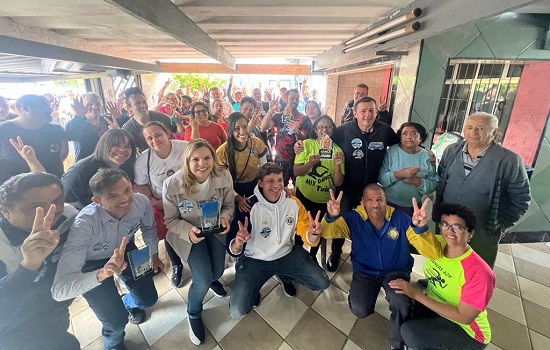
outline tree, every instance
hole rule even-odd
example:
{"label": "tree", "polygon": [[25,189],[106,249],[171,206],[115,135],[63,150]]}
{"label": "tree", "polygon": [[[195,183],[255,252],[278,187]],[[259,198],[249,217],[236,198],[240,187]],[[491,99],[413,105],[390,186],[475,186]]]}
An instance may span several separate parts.
{"label": "tree", "polygon": [[203,83],[209,90],[214,86],[217,86],[223,89],[224,85],[225,87],[226,80],[207,74],[188,73],[186,74],[173,74],[172,79],[179,82],[179,88],[184,88],[188,83],[192,92],[195,88],[202,92],[202,87]]}

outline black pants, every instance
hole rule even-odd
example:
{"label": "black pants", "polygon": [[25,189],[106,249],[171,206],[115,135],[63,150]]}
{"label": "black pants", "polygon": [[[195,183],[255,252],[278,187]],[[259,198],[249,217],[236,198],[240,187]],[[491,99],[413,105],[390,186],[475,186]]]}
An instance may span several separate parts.
{"label": "black pants", "polygon": [[[299,190],[299,188],[296,188],[296,196],[300,201],[304,205],[305,209],[311,212],[312,218],[316,216],[318,211],[321,211],[320,219],[322,219],[326,213],[327,208],[326,203],[319,203],[313,202],[306,198]],[[320,246],[323,239],[322,237],[316,247],[310,247],[310,256],[314,257],[316,256]],[[300,235],[295,235],[295,245],[301,246],[305,245]]]}
{"label": "black pants", "polygon": [[[353,209],[360,204],[362,193],[353,193],[344,191],[340,207],[340,214],[343,214]],[[341,238],[333,238],[331,246],[331,255],[335,255],[339,257],[342,253],[342,249],[345,239]],[[337,196],[339,193],[334,194]]]}

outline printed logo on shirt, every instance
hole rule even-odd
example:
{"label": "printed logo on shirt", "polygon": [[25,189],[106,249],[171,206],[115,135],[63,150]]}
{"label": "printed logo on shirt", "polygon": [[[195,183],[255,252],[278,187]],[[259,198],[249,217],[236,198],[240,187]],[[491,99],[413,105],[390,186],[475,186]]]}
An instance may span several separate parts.
{"label": "printed logo on shirt", "polygon": [[94,252],[98,252],[107,250],[109,248],[110,244],[111,243],[105,242],[107,243],[99,243],[92,247],[92,249]]}
{"label": "printed logo on shirt", "polygon": [[193,209],[194,206],[192,201],[191,201],[187,199],[183,199],[178,205],[178,210],[179,208],[180,213],[185,214],[190,213]]}
{"label": "printed logo on shirt", "polygon": [[295,219],[293,215],[293,214],[288,213],[290,214],[285,215],[287,216],[286,217],[285,221],[287,225],[293,225],[295,223]]}
{"label": "printed logo on shirt", "polygon": [[357,138],[353,138],[355,139],[352,139],[351,144],[354,149],[356,149],[361,148],[363,143],[361,139]]}
{"label": "printed logo on shirt", "polygon": [[431,261],[435,266],[435,268],[433,268],[426,270],[426,277],[428,278],[429,282],[430,283],[431,283],[437,288],[443,289],[447,287],[446,272],[447,271],[444,271],[442,267],[433,260]]}
{"label": "printed logo on shirt", "polygon": [[260,232],[260,234],[263,238],[267,238],[270,234],[271,233],[271,229],[268,227],[263,227]]}
{"label": "printed logo on shirt", "polygon": [[399,237],[399,233],[395,227],[391,227],[388,232],[388,237],[394,240],[395,240]]}
{"label": "printed logo on shirt", "polygon": [[52,143],[54,144],[50,144],[49,148],[50,152],[55,153],[59,153],[61,148],[61,145],[58,143]]}
{"label": "printed logo on shirt", "polygon": [[137,231],[139,229],[140,223],[137,223],[133,225],[130,229],[127,234],[129,236],[133,236]]}
{"label": "printed logo on shirt", "polygon": [[384,150],[385,148],[384,143],[382,142],[371,142],[370,144],[369,142],[368,149],[371,150]]}

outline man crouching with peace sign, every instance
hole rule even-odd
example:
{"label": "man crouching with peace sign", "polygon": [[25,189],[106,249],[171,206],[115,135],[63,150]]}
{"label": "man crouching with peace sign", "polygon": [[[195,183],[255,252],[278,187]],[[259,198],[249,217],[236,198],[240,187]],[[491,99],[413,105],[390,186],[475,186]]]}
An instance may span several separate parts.
{"label": "man crouching with peace sign", "polygon": [[426,210],[428,198],[419,209],[415,199],[413,199],[414,212],[412,218],[403,212],[387,205],[385,191],[380,185],[373,183],[366,186],[363,191],[361,204],[351,211],[340,215],[340,202],[342,198],[342,191],[336,199],[331,190],[331,199],[327,204],[327,212],[322,224],[322,238],[351,238],[351,259],[353,267],[353,275],[348,298],[349,306],[353,314],[361,319],[373,314],[380,287],[384,289],[391,313],[389,339],[392,349],[402,349],[403,343],[400,334],[400,325],[409,316],[412,303],[410,298],[402,294],[397,294],[387,283],[397,278],[409,281],[414,261],[409,251],[409,242],[423,255],[431,259],[441,256],[441,249],[434,235],[428,228],[429,217]]}
{"label": "man crouching with peace sign", "polygon": [[261,300],[260,289],[266,281],[274,275],[301,283],[311,290],[325,290],[330,283],[325,273],[315,260],[301,247],[294,245],[294,234],[300,235],[306,244],[312,246],[318,246],[321,230],[319,211],[314,220],[311,213],[307,212],[298,199],[294,197],[286,198],[283,180],[283,167],[274,163],[266,163],[260,168],[258,184],[254,190],[254,195],[250,197],[251,209],[249,213],[238,212],[227,235],[227,250],[232,256],[239,257],[235,267],[236,273],[230,303],[231,317],[237,318],[249,312],[253,306],[258,306]]}

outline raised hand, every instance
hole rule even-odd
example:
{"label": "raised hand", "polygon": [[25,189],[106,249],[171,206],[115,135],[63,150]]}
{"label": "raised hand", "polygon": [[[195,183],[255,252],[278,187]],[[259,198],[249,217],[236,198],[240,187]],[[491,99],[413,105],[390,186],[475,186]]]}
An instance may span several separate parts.
{"label": "raised hand", "polygon": [[295,120],[291,120],[287,121],[287,126],[290,131],[291,131],[295,134],[300,132],[299,126],[299,122]]}
{"label": "raised hand", "polygon": [[[320,218],[321,212],[319,209],[316,216],[314,220],[310,211],[308,211],[309,224],[308,233],[309,234],[315,237],[318,237],[321,233],[321,227]],[[313,240],[309,240],[312,241],[312,242],[318,240],[316,239]]]}
{"label": "raised hand", "polygon": [[429,219],[427,211],[427,207],[430,200],[427,197],[426,199],[423,203],[421,207],[419,209],[418,204],[416,198],[412,198],[413,209],[412,222],[413,225],[418,227],[422,227],[427,225],[429,221]]}
{"label": "raised hand", "polygon": [[331,217],[336,217],[340,215],[340,204],[343,196],[343,192],[341,191],[336,199],[332,189],[329,189],[330,196],[331,198],[327,203],[327,212],[330,218]]}
{"label": "raised hand", "polygon": [[106,103],[106,105],[109,115],[116,119],[120,118],[122,116],[120,111],[116,106],[116,104],[110,101]]}
{"label": "raised hand", "polygon": [[111,257],[104,266],[103,268],[98,271],[97,278],[100,283],[107,278],[115,274],[121,274],[123,270],[127,267],[127,263],[124,259],[124,256],[127,243],[127,238],[123,236],[121,243],[119,247],[114,249],[113,255]]}
{"label": "raised hand", "polygon": [[86,105],[85,107],[83,100],[83,97],[77,97],[72,101],[71,108],[73,112],[76,116],[84,116],[88,113],[88,109]]}
{"label": "raised hand", "polygon": [[170,84],[172,81],[169,77],[165,82],[163,86],[165,88],[167,88]]}
{"label": "raised hand", "polygon": [[303,145],[302,140],[298,140],[294,145],[294,150],[295,154],[298,154],[304,151],[304,149],[305,149]]}
{"label": "raised hand", "polygon": [[248,231],[248,227],[249,221],[248,217],[245,217],[244,224],[239,221],[237,222],[238,224],[239,229],[235,238],[235,242],[237,246],[238,247],[242,248],[242,247],[251,237],[250,233]]}
{"label": "raised hand", "polygon": [[383,99],[383,96],[380,96],[379,102],[378,111],[385,111],[387,108],[387,98]]}
{"label": "raised hand", "polygon": [[111,121],[111,119],[107,117],[103,117],[103,119],[107,122],[109,130],[110,129],[120,129],[120,127],[116,119],[116,118],[113,117]]}
{"label": "raised hand", "polygon": [[23,142],[20,136],[17,136],[16,140],[12,139],[9,140],[12,145],[26,162],[37,160],[34,148],[32,146],[26,145]]}
{"label": "raised hand", "polygon": [[344,158],[344,153],[341,151],[339,151],[335,153],[334,158],[334,162],[335,166],[339,166],[344,163],[345,157]]}
{"label": "raised hand", "polygon": [[23,257],[21,264],[22,267],[28,270],[34,271],[38,270],[48,255],[50,255],[57,246],[59,241],[59,233],[55,230],[51,230],[51,226],[55,217],[56,205],[51,204],[45,216],[43,207],[36,208],[34,221],[30,235],[24,240],[21,249]]}
{"label": "raised hand", "polygon": [[279,110],[279,102],[277,98],[270,100],[270,105],[269,110],[272,110],[270,111],[275,112]]}

